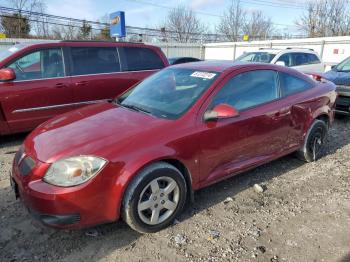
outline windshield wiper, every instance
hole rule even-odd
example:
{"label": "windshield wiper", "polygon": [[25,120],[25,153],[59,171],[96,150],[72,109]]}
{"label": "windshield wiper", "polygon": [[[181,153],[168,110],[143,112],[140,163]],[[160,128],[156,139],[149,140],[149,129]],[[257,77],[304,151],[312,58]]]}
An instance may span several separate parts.
{"label": "windshield wiper", "polygon": [[135,105],[127,104],[121,104],[120,102],[119,106],[120,105],[127,108],[134,110],[134,111],[143,112],[147,114],[151,114],[151,112],[143,108],[139,107]]}

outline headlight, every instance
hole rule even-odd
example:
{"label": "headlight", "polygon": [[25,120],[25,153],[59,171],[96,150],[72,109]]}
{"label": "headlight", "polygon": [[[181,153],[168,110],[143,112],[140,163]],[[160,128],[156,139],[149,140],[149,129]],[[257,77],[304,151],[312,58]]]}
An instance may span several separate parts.
{"label": "headlight", "polygon": [[59,160],[53,163],[48,170],[45,175],[43,179],[46,182],[58,186],[66,187],[75,186],[83,183],[94,177],[105,165],[108,162],[105,160],[97,157],[89,156],[81,156],[77,157],[73,157]]}

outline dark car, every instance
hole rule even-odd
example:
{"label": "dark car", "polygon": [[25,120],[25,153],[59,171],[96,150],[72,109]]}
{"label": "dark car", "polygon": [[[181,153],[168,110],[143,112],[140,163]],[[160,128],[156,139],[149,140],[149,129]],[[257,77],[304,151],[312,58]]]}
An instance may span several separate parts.
{"label": "dark car", "polygon": [[202,61],[202,60],[197,58],[191,57],[172,57],[174,58],[169,58],[168,60],[170,65],[183,64],[181,63],[197,62]]}
{"label": "dark car", "polygon": [[77,228],[115,221],[121,217],[134,229],[140,232],[155,232],[169,225],[182,210],[186,201],[191,198],[194,191],[296,151],[303,160],[312,161],[318,159],[329,127],[333,121],[333,113],[336,96],[335,87],[331,82],[317,82],[307,76],[292,69],[269,64],[237,64],[225,62],[199,62],[169,67],[151,76],[119,97],[114,102],[88,106],[54,118],[34,130],[27,138],[14,160],[11,179],[13,187],[35,218],[47,225],[62,228]]}
{"label": "dark car", "polygon": [[326,79],[333,82],[337,87],[338,97],[336,101],[336,113],[346,115],[350,115],[350,57],[349,57],[337,65],[331,68],[333,69],[321,75]]}
{"label": "dark car", "polygon": [[14,45],[0,53],[0,135],[28,131],[33,129],[43,122],[54,116],[88,104],[92,104],[114,98],[141,80],[168,65],[167,59],[158,47],[141,44],[114,42],[80,42],[59,41]]}

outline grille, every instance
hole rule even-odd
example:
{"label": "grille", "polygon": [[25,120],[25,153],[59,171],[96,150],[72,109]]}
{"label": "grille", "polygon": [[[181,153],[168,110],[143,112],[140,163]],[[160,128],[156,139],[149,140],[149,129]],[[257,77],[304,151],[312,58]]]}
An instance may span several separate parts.
{"label": "grille", "polygon": [[50,215],[42,214],[40,215],[39,216],[39,220],[40,220],[46,224],[51,225],[69,225],[78,223],[80,220],[81,219],[79,214],[63,215]]}
{"label": "grille", "polygon": [[20,175],[25,176],[26,176],[31,172],[35,165],[35,161],[30,157],[26,157],[19,165],[19,169]]}

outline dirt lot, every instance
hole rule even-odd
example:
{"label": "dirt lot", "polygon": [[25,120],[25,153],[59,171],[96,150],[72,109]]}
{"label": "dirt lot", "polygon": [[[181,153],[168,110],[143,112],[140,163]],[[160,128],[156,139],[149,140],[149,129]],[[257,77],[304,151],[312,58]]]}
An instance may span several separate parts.
{"label": "dirt lot", "polygon": [[[200,191],[195,194],[196,201],[172,227],[155,234],[139,235],[120,222],[82,231],[59,231],[38,227],[31,219],[19,201],[15,200],[9,184],[8,175],[14,153],[24,139],[24,135],[3,137],[0,145],[0,261],[158,261],[322,261],[350,261],[350,119],[338,119],[330,132],[327,146],[322,159],[315,163],[305,164],[291,155]],[[255,192],[253,185],[257,183],[266,188],[263,193]]]}

